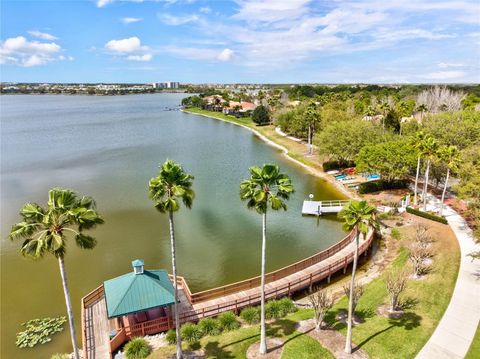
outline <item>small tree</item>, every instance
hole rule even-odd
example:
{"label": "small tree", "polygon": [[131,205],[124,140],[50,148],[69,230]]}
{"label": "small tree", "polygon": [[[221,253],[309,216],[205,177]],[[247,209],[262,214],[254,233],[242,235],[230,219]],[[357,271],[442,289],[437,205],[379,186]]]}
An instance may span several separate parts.
{"label": "small tree", "polygon": [[418,242],[413,242],[409,247],[409,259],[412,264],[414,272],[414,276],[417,278],[427,273],[429,268],[429,266],[425,260],[432,257],[432,253],[429,249],[418,244]]}
{"label": "small tree", "polygon": [[[355,282],[353,288],[352,295],[353,293],[352,300],[352,313],[354,313],[359,300],[362,295],[363,295],[364,289],[363,285],[356,281]],[[348,299],[350,300],[350,283],[346,283],[343,287],[344,292]]]}
{"label": "small tree", "polygon": [[333,305],[333,298],[327,291],[319,289],[308,296],[308,298],[314,310],[315,326],[315,330],[321,330],[322,324],[327,313]]}
{"label": "small tree", "polygon": [[270,123],[270,114],[268,110],[265,106],[261,105],[257,107],[256,107],[252,114],[252,120],[258,125],[265,125]]}
{"label": "small tree", "polygon": [[407,270],[403,269],[390,270],[386,275],[385,280],[386,287],[390,297],[390,306],[389,311],[393,312],[398,309],[399,298],[400,294],[406,289],[409,273]]}

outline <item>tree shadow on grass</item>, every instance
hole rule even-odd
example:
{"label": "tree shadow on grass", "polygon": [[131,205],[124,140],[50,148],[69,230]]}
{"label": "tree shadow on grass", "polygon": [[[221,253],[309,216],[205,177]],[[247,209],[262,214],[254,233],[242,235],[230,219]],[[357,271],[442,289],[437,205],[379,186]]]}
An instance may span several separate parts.
{"label": "tree shadow on grass", "polygon": [[209,342],[205,345],[204,350],[207,358],[208,357],[230,359],[235,358],[232,353],[231,351],[228,351],[223,348],[226,346],[220,346],[218,341],[212,341],[214,342]]}
{"label": "tree shadow on grass", "polygon": [[361,347],[374,338],[381,334],[386,332],[391,329],[395,327],[402,327],[406,330],[411,330],[419,326],[421,322],[422,317],[412,312],[408,312],[403,314],[403,316],[399,318],[391,318],[388,320],[389,326],[381,330],[370,336],[357,345]]}

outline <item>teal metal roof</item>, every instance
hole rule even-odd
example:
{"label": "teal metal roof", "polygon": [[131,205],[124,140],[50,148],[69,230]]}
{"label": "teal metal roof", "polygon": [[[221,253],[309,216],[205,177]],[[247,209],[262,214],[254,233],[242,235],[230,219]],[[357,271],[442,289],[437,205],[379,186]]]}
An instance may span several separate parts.
{"label": "teal metal roof", "polygon": [[174,288],[166,271],[162,270],[144,270],[143,274],[136,274],[132,272],[104,282],[105,298],[106,298],[108,318],[118,317],[132,313],[138,312],[161,306],[166,306],[174,303]]}

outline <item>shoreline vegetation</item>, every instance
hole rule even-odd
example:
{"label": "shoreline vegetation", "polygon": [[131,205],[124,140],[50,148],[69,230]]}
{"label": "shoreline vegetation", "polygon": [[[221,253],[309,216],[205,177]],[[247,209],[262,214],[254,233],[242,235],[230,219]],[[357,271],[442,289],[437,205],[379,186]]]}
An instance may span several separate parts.
{"label": "shoreline vegetation", "polygon": [[294,141],[287,136],[283,136],[278,133],[273,125],[258,126],[252,121],[250,117],[237,118],[233,116],[229,116],[222,113],[205,110],[198,108],[189,108],[180,110],[185,113],[193,114],[226,122],[242,127],[252,132],[267,144],[282,151],[283,155],[289,160],[295,163],[313,175],[331,184],[336,190],[349,199],[358,199],[357,195],[346,188],[324,172],[321,166],[310,159],[309,157],[314,158],[315,155],[309,156],[307,144]]}

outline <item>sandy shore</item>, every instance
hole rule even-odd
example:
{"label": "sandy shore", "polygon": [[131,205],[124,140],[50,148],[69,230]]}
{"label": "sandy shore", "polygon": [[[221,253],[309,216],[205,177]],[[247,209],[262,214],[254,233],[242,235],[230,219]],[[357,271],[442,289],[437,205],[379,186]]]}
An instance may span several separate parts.
{"label": "sandy shore", "polygon": [[[325,180],[335,187],[336,189],[347,197],[353,199],[359,199],[358,195],[346,189],[343,185],[339,183],[331,176],[324,172],[317,169],[313,168],[298,160],[294,158],[289,155],[289,150],[285,147],[271,140],[258,131],[248,126],[231,121],[205,114],[201,114],[182,109],[181,111],[187,113],[214,119],[217,120],[230,123],[244,128],[252,132],[261,139],[269,145],[278,149],[282,151],[283,155],[289,160],[295,163],[305,169],[312,174],[317,177]],[[288,136],[284,138],[288,138]],[[293,142],[293,140],[289,140]]]}

